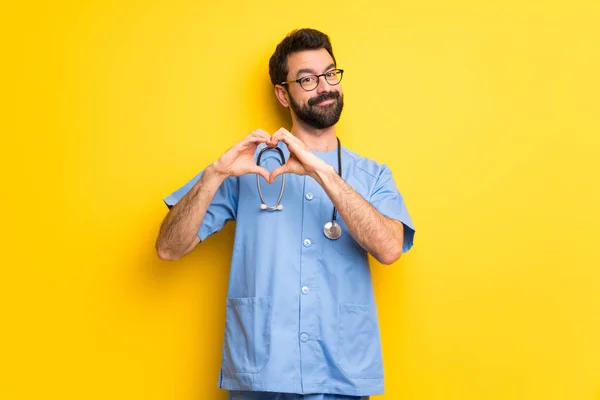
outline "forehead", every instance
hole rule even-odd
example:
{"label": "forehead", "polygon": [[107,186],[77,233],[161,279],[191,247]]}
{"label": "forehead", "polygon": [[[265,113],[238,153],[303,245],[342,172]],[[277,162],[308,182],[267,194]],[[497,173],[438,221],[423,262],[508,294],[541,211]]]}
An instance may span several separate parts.
{"label": "forehead", "polygon": [[293,77],[301,70],[311,70],[315,73],[322,73],[329,69],[334,62],[332,58],[326,49],[320,49],[316,50],[307,50],[293,53],[288,56],[288,77]]}

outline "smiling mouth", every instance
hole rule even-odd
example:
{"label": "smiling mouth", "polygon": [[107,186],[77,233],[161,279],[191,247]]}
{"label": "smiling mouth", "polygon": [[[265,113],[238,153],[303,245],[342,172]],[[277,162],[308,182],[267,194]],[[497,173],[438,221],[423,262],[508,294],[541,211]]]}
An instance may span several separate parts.
{"label": "smiling mouth", "polygon": [[327,99],[323,101],[316,104],[314,105],[317,106],[321,106],[330,104],[336,101],[334,100],[336,99]]}

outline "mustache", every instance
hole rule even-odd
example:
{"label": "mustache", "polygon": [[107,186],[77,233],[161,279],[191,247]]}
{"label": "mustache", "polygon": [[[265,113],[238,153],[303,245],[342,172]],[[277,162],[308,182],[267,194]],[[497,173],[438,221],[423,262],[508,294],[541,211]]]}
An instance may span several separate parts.
{"label": "mustache", "polygon": [[323,93],[315,97],[308,100],[308,105],[310,106],[314,106],[314,105],[326,100],[333,99],[337,100],[341,97],[340,96],[339,92],[335,91],[331,91],[333,92],[329,92]]}

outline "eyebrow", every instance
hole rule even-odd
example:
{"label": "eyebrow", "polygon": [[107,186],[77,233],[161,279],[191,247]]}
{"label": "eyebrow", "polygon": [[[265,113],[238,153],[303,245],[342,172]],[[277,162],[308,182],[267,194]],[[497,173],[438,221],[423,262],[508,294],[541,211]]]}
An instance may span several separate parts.
{"label": "eyebrow", "polygon": [[[303,68],[305,69],[301,69],[297,72],[296,77],[298,77],[302,74],[308,73],[311,74],[316,74],[315,70],[308,68]],[[335,67],[335,64],[333,63],[331,64],[325,68],[325,72],[326,72]]]}

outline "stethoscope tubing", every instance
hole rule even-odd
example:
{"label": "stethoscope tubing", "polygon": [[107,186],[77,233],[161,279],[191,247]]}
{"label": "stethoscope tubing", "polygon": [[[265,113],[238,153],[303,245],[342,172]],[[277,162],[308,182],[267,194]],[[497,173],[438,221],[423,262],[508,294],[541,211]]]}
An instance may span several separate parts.
{"label": "stethoscope tubing", "polygon": [[[261,202],[261,210],[278,211],[283,210],[283,205],[280,204],[283,196],[285,185],[285,173],[282,176],[282,183],[279,195],[276,204],[273,206],[266,205],[260,184],[260,175],[257,175],[257,186],[259,195]],[[334,240],[339,238],[341,234],[341,230],[337,221],[337,209],[334,205],[333,211],[332,220],[326,223],[324,229],[324,233],[327,238]],[[273,148],[265,147],[259,153],[257,159],[256,164],[260,166],[260,163],[263,153],[270,150],[274,150],[278,152],[279,156],[279,162],[282,166],[286,163],[285,156],[282,150],[278,147]],[[342,165],[341,144],[340,139],[336,137],[338,146],[337,150],[338,166],[338,174],[343,180],[342,173]]]}
{"label": "stethoscope tubing", "polygon": [[[260,184],[260,175],[256,175],[257,177],[257,185],[259,196],[261,200],[261,210],[267,210],[272,211],[281,210],[284,208],[280,203],[282,199],[284,191],[285,183],[285,173],[282,176],[282,183],[280,191],[279,196],[275,205],[271,206],[266,205]],[[285,156],[283,152],[280,148],[276,147],[276,148],[265,147],[259,152],[256,163],[260,166],[261,157],[265,151],[272,150],[276,150],[279,154],[279,160],[280,165],[284,165],[286,161]]]}

